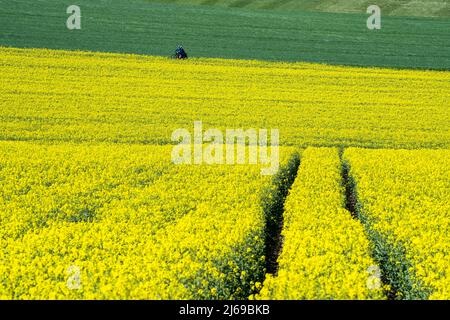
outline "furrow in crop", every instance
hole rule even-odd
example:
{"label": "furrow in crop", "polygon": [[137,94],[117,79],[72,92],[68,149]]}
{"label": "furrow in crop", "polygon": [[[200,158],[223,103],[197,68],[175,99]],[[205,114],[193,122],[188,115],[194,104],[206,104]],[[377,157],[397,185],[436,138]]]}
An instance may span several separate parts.
{"label": "furrow in crop", "polygon": [[300,163],[300,155],[296,152],[286,166],[280,169],[276,176],[274,176],[271,188],[266,190],[263,195],[262,201],[266,222],[265,254],[266,260],[266,273],[276,275],[278,268],[278,257],[281,251],[282,245],[282,237],[281,233],[283,225],[283,218],[284,204],[290,188],[295,180]]}

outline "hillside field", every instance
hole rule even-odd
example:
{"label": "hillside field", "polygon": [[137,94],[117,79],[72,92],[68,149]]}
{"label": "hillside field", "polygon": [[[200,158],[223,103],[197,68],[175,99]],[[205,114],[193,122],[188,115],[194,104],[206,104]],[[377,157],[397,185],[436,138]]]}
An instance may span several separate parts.
{"label": "hillside field", "polygon": [[[450,299],[450,27],[448,1],[379,1],[384,10],[382,30],[370,31],[366,28],[365,0],[330,1],[212,0],[164,1],[130,0],[77,1],[82,11],[82,29],[69,31],[66,26],[68,0],[0,1],[0,300],[94,299],[231,300],[403,300]],[[180,42],[191,56],[187,61],[168,58]],[[244,137],[228,139],[228,133],[240,131]],[[174,160],[182,149],[188,162]]]}

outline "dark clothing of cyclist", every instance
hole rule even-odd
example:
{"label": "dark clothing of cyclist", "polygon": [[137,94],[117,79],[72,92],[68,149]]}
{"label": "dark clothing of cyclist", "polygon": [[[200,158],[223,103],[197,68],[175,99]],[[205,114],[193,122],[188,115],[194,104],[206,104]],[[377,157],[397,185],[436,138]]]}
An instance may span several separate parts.
{"label": "dark clothing of cyclist", "polygon": [[188,58],[187,54],[183,48],[184,47],[179,46],[176,50],[175,53],[176,58],[179,59],[186,59]]}

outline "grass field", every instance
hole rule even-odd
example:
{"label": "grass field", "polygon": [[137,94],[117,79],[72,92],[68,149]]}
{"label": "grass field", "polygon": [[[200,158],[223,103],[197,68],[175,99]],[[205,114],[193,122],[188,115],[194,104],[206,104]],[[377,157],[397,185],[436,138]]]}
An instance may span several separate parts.
{"label": "grass field", "polygon": [[292,61],[307,61],[334,64],[435,69],[450,69],[450,22],[448,18],[398,17],[384,17],[382,30],[371,31],[366,28],[367,15],[363,6],[361,13],[346,14],[293,11],[253,10],[205,6],[192,6],[147,2],[143,0],[119,1],[105,0],[100,2],[84,0],[76,2],[82,9],[82,30],[70,31],[66,29],[65,24],[67,18],[66,9],[72,3],[67,1],[46,0],[42,1],[18,0],[11,3],[0,2],[0,46],[27,47],[133,53],[168,56],[179,43],[183,44],[191,56],[206,57]]}
{"label": "grass field", "polygon": [[[18,1],[0,5],[0,299],[450,299],[449,239],[450,165],[450,25],[447,1],[380,1],[385,13],[382,30],[370,33],[365,26],[367,1],[226,1],[92,1],[82,0],[82,30],[68,31],[65,27],[67,1]],[[233,164],[215,162],[191,165],[174,163],[174,133],[185,128],[190,136],[196,121],[202,121],[203,131],[215,128],[220,134],[230,129],[279,129],[279,166],[273,177],[261,174],[266,162]],[[184,146],[193,147],[194,164],[197,150],[223,154],[230,144],[196,142],[196,132]],[[180,41],[193,57],[182,61],[167,58]],[[261,160],[265,147],[256,156]]]}

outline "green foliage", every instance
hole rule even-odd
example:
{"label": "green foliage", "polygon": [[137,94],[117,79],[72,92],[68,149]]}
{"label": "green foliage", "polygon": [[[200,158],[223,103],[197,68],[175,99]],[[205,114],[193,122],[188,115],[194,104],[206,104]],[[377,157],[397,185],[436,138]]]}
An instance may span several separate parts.
{"label": "green foliage", "polygon": [[288,162],[286,166],[282,167],[272,179],[272,184],[262,192],[261,202],[265,218],[265,252],[267,272],[271,273],[276,271],[276,264],[277,254],[281,248],[281,244],[280,233],[282,228],[283,218],[284,204],[290,188],[295,180],[300,163],[300,153],[294,153]]}
{"label": "green foliage", "polygon": [[[268,0],[146,0],[152,2],[187,4],[225,6],[223,7],[275,10],[290,10],[307,11],[355,13],[361,13],[370,5],[375,4],[374,1],[368,0]],[[379,0],[375,3],[382,8],[384,14],[390,15],[413,16],[450,16],[450,2],[447,0],[430,1],[426,0]]]}

